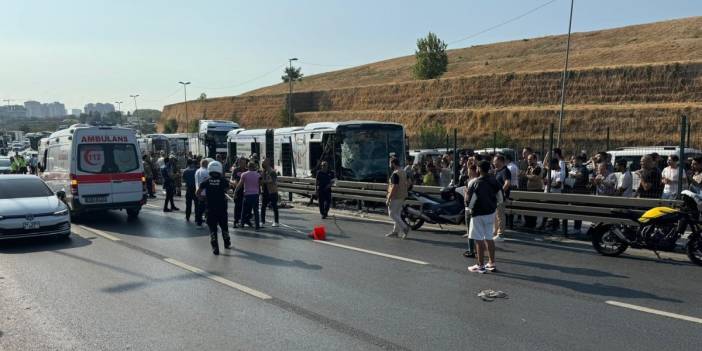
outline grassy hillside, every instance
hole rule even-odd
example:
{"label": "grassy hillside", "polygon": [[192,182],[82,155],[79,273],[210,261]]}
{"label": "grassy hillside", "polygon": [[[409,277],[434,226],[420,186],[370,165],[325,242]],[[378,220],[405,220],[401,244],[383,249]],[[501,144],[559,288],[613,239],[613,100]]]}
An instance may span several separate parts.
{"label": "grassy hillside", "polygon": [[[702,59],[702,16],[590,32],[574,33],[572,39],[570,66],[575,69],[593,67],[648,64]],[[442,78],[477,75],[484,75],[514,72],[527,72],[562,69],[564,58],[566,39],[565,35],[558,35],[449,50],[449,64],[448,71]],[[295,91],[324,90],[380,84],[404,82],[412,80],[410,68],[414,63],[414,56],[407,56],[307,77],[302,82],[296,83]],[[287,92],[288,86],[282,83],[249,92],[243,95],[257,95],[283,93]]]}
{"label": "grassy hillside", "polygon": [[[297,84],[293,99],[293,109],[302,122],[365,119],[403,123],[412,140],[427,125],[440,124],[450,131],[455,127],[464,146],[480,147],[497,132],[502,142],[517,146],[541,144],[542,135],[557,118],[565,40],[563,35],[451,50],[449,72],[440,79],[422,81],[412,80],[409,73],[414,57],[403,57],[349,69],[312,76]],[[702,137],[697,131],[702,122],[702,17],[691,18],[587,33],[577,33],[573,39],[572,65],[566,98],[566,115],[563,144],[567,150],[597,150],[606,147],[606,129],[611,131],[610,146],[665,144],[674,143],[680,114],[688,114],[693,124],[692,145],[702,148]],[[280,127],[279,116],[287,101],[287,86],[275,85],[237,96],[215,98],[188,102],[190,119],[218,118],[236,120],[245,128]],[[175,119],[184,127],[185,107],[183,103],[165,106],[161,123],[168,119]]]}

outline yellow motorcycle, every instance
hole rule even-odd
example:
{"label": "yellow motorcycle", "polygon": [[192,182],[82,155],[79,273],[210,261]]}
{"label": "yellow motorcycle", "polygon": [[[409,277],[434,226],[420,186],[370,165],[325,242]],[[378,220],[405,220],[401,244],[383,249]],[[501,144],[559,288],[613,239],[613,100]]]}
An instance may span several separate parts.
{"label": "yellow motorcycle", "polygon": [[625,217],[635,222],[639,225],[609,224],[600,223],[590,229],[594,249],[601,254],[607,256],[617,256],[626,251],[628,247],[652,250],[660,258],[658,251],[672,251],[676,248],[678,240],[684,236],[689,227],[690,233],[687,238],[686,251],[690,261],[698,265],[702,265],[702,225],[700,221],[700,208],[702,208],[702,196],[689,191],[682,191],[683,206],[679,209],[667,207],[656,207],[644,212],[628,210],[620,213]]}

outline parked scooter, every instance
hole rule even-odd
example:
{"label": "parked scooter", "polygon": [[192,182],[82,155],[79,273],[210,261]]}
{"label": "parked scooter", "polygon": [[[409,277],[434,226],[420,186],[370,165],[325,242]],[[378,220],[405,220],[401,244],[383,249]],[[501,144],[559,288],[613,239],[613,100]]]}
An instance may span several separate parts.
{"label": "parked scooter", "polygon": [[422,206],[412,205],[405,205],[403,209],[402,216],[403,221],[410,226],[412,230],[418,230],[424,223],[439,224],[460,224],[464,222],[465,218],[465,212],[464,195],[465,187],[446,187],[441,190],[440,196],[436,196],[414,191],[409,192],[410,198],[420,202]]}

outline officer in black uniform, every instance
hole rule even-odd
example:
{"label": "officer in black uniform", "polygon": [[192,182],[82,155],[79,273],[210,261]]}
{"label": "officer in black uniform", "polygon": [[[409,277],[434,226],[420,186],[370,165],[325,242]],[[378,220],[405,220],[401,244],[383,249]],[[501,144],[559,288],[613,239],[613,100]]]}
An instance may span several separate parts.
{"label": "officer in black uniform", "polygon": [[212,161],[208,166],[209,177],[204,180],[200,185],[196,195],[199,197],[202,196],[202,191],[206,190],[205,200],[208,210],[207,222],[210,232],[210,239],[213,250],[213,254],[219,255],[219,249],[217,231],[218,225],[221,229],[225,249],[229,249],[231,245],[228,229],[228,214],[227,207],[226,192],[229,187],[229,183],[223,176],[223,167],[221,163],[217,161]]}

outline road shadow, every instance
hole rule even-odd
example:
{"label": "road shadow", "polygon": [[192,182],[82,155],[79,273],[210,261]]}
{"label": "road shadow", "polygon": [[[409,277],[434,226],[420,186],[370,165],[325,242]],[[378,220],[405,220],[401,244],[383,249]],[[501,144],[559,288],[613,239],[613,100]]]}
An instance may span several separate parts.
{"label": "road shadow", "polygon": [[131,220],[127,220],[125,212],[112,211],[93,214],[89,217],[82,218],[77,224],[84,225],[94,228],[122,235],[144,237],[169,239],[180,238],[191,238],[196,237],[209,236],[209,232],[205,223],[200,228],[193,222],[186,222],[182,211],[176,213],[182,215],[182,217],[163,213],[153,213],[157,211],[144,210],[138,218]]}
{"label": "road shadow", "polygon": [[99,290],[106,293],[121,293],[154,285],[160,283],[198,279],[200,275],[193,273],[184,273],[176,276],[165,278],[156,278],[140,272],[129,270],[119,266],[110,263],[102,262],[89,258],[66,252],[54,252],[65,257],[77,260],[96,266],[100,267],[122,274],[130,276],[136,279],[136,281],[120,284],[103,288]]}
{"label": "road shadow", "polygon": [[314,264],[309,264],[300,260],[286,260],[245,250],[233,248],[229,252],[237,252],[237,254],[223,253],[221,255],[230,257],[239,258],[252,261],[256,263],[276,266],[298,268],[310,270],[321,270],[322,266]]}
{"label": "road shadow", "polygon": [[560,272],[565,274],[569,274],[593,277],[598,277],[603,278],[607,277],[628,279],[628,276],[620,275],[613,273],[590,268],[572,267],[560,265],[554,265],[545,263],[538,261],[526,261],[504,258],[500,258],[499,261],[508,264],[519,265],[531,268],[535,268],[543,270],[554,271]]}
{"label": "road shadow", "polygon": [[0,241],[0,254],[23,254],[36,252],[64,250],[68,249],[84,247],[92,244],[91,240],[82,237],[75,234],[72,234],[69,238],[57,237],[47,237],[27,238],[6,240]]}
{"label": "road shadow", "polygon": [[[409,236],[405,241],[413,241],[430,245],[442,247],[454,248],[462,250],[468,250],[468,245],[467,240],[460,242],[443,241],[420,238]],[[510,253],[514,253],[515,251],[507,249],[502,246],[496,245],[496,252]]]}
{"label": "road shadow", "polygon": [[500,273],[492,276],[505,279],[515,279],[540,284],[553,286],[571,290],[575,292],[590,295],[594,295],[609,298],[648,299],[677,303],[683,303],[684,301],[673,298],[662,297],[655,294],[630,288],[611,285],[598,283],[583,283],[575,281],[545,277],[543,276],[529,275],[500,271]]}

